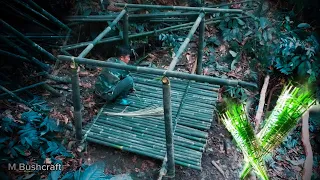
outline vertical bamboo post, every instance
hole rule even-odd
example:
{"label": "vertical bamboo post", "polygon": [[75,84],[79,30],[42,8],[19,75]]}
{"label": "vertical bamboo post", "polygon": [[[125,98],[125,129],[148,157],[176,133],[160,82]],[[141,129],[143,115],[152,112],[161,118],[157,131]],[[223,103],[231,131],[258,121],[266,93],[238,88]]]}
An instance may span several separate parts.
{"label": "vertical bamboo post", "polygon": [[129,15],[127,11],[124,16],[124,21],[123,36],[124,44],[127,46],[129,46]]}
{"label": "vertical bamboo post", "polygon": [[27,0],[31,6],[35,7],[33,8],[37,10],[44,15],[50,20],[54,23],[63,28],[67,30],[67,31],[71,31],[71,29],[67,26],[64,24],[59,20],[52,15],[48,12],[35,3],[31,0]]}
{"label": "vertical bamboo post", "polygon": [[169,79],[167,77],[163,77],[162,79],[163,87],[163,108],[164,112],[165,130],[166,140],[167,160],[167,168],[168,166],[167,176],[169,179],[173,179],[175,176],[175,170],[174,155],[173,136],[172,116],[171,101],[171,87]]}
{"label": "vertical bamboo post", "polygon": [[[204,41],[205,24],[205,17],[204,15],[200,23],[199,28],[199,38],[198,53],[196,69],[196,74],[201,75],[202,73],[202,63],[203,57]],[[203,4],[203,0],[201,2],[202,6]]]}
{"label": "vertical bamboo post", "polygon": [[50,59],[50,60],[55,61],[57,60],[56,57],[55,57],[50,53],[37,44],[32,41],[28,38],[27,38],[21,33],[11,26],[5,22],[6,21],[1,20],[1,25],[2,23],[3,27],[9,30],[15,35],[22,41],[26,43],[27,45],[31,46],[31,47],[39,52],[40,52]]}
{"label": "vertical bamboo post", "polygon": [[[79,81],[78,64],[74,62],[74,58],[73,60],[73,65],[71,78],[72,84],[72,92],[74,111],[75,126],[76,132],[76,137],[78,140],[82,140],[82,124],[81,105],[80,92]],[[125,15],[126,11],[127,10],[122,10],[120,13],[110,25],[102,32],[82,51],[78,57],[78,58],[82,58],[86,56],[91,50],[105,35],[111,31],[112,27],[116,25],[121,18]]]}
{"label": "vertical bamboo post", "polygon": [[75,65],[75,62],[72,69],[71,77],[72,89],[72,96],[74,112],[75,127],[76,135],[76,139],[80,141],[82,140],[82,121],[80,96],[79,77],[78,70],[78,66]]}

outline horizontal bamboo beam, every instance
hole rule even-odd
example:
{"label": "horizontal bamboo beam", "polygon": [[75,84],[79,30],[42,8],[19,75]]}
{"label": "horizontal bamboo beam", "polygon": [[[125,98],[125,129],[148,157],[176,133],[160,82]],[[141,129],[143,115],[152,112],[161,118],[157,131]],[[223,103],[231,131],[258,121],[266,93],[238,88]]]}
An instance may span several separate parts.
{"label": "horizontal bamboo beam", "polygon": [[[148,36],[165,32],[170,31],[178,31],[183,29],[187,29],[191,28],[194,23],[195,22],[189,22],[191,23],[186,23],[178,25],[176,25],[160,29],[147,32],[140,33],[134,34],[129,34],[129,38],[136,38],[141,37]],[[70,50],[82,47],[89,45],[92,41],[87,41],[89,42],[83,42],[75,44],[72,44],[59,47],[65,50]],[[122,37],[118,36],[114,37],[111,37],[102,39],[96,44],[106,43],[111,42],[118,41],[122,40]],[[217,17],[219,18],[215,18],[208,20],[206,20],[205,24],[207,25],[215,23],[218,23],[226,17]],[[237,17],[240,18],[246,18],[249,16],[244,16],[242,17]],[[231,18],[231,19],[236,17],[232,16],[227,16]]]}
{"label": "horizontal bamboo beam", "polygon": [[228,6],[236,4],[251,3],[249,2],[258,3],[260,2],[256,0],[246,0],[244,1],[235,2],[229,3],[220,4],[214,5],[210,5],[206,7],[213,8],[215,8],[219,7]]}
{"label": "horizontal bamboo beam", "polygon": [[[33,35],[23,35],[27,38],[32,39],[54,39],[65,38],[68,36],[61,36],[51,35],[53,36],[49,35],[41,35],[37,36]],[[4,36],[2,37],[9,38],[17,38],[17,36],[7,35],[8,36]]]}
{"label": "horizontal bamboo beam", "polygon": [[60,55],[59,54],[58,59],[65,61],[74,62],[82,64],[86,64],[95,66],[104,67],[108,67],[126,70],[135,72],[148,73],[148,74],[163,75],[170,77],[174,77],[183,79],[187,79],[196,81],[201,82],[206,82],[210,84],[225,85],[233,86],[237,86],[239,85],[244,87],[257,88],[257,84],[256,83],[252,83],[241,81],[219,78],[214,77],[197,75],[186,73],[166,70],[154,68],[142,67],[127,65],[122,65],[122,64],[106,62],[92,59],[82,58],[73,57],[71,56]]}
{"label": "horizontal bamboo beam", "polygon": [[147,9],[168,10],[180,10],[197,11],[201,11],[207,13],[216,13],[220,12],[231,13],[242,13],[243,11],[239,9],[224,9],[214,8],[198,7],[194,7],[176,6],[169,6],[155,5],[151,5],[133,4],[115,3],[115,6],[133,8],[143,8]]}

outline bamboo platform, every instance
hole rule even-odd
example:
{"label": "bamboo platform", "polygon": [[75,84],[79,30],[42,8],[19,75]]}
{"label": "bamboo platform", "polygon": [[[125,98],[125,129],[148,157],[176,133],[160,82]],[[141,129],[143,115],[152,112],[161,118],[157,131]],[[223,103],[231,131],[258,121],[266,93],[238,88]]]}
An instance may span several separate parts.
{"label": "bamboo platform", "polygon": [[[108,116],[103,113],[104,111],[111,112],[126,112],[135,111],[146,108],[162,107],[162,84],[159,76],[147,74],[142,74],[132,73],[135,84],[136,92],[129,95],[128,99],[133,103],[128,107],[115,104],[105,104],[92,123],[87,125],[82,131],[85,137],[88,141],[112,147],[157,159],[163,160],[166,153],[164,122],[163,117],[136,117],[114,116]],[[213,110],[215,106],[217,98],[219,86],[210,84],[170,78],[171,86],[172,115],[174,134],[174,158],[176,164],[201,170],[201,162],[202,154],[205,148],[208,135],[206,131],[210,128],[213,117]]]}

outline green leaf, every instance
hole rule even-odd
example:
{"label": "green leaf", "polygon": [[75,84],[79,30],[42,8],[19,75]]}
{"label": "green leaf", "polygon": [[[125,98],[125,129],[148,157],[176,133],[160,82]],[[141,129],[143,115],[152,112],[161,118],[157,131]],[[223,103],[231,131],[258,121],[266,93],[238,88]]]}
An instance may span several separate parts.
{"label": "green leaf", "polygon": [[267,31],[263,31],[263,37],[264,41],[268,41],[268,36]]}
{"label": "green leaf", "polygon": [[259,21],[260,19],[260,26],[263,30],[264,29],[267,27],[268,22],[267,18],[263,17],[260,17]]}
{"label": "green leaf", "polygon": [[245,25],[245,22],[243,21],[239,18],[234,18],[237,20],[238,24],[242,26]]}
{"label": "green leaf", "polygon": [[74,180],[74,172],[68,172],[60,179],[63,180]]}
{"label": "green leaf", "polygon": [[232,57],[236,57],[237,55],[237,53],[231,50],[229,50],[229,54],[230,53]]}
{"label": "green leaf", "polygon": [[83,16],[89,16],[90,15],[92,11],[90,7],[89,9],[86,9],[83,14]]}
{"label": "green leaf", "polygon": [[236,56],[236,58],[232,61],[231,66],[231,70],[237,69],[236,68],[236,63],[238,63],[240,59],[240,56]]}
{"label": "green leaf", "polygon": [[298,72],[299,76],[305,76],[307,71],[307,64],[304,62],[302,62],[298,67]]}
{"label": "green leaf", "polygon": [[89,180],[104,179],[102,178],[107,176],[104,173],[105,164],[103,162],[99,162],[94,164],[93,164],[87,168],[86,169],[82,174],[80,179],[83,180]]}
{"label": "green leaf", "polygon": [[311,26],[307,23],[301,23],[296,27],[303,29],[311,28]]}
{"label": "green leaf", "polygon": [[[62,168],[57,170],[51,171],[51,172],[48,177],[48,180],[58,180],[61,174],[61,172]],[[60,166],[61,168],[62,166],[61,162],[60,164],[59,162]]]}

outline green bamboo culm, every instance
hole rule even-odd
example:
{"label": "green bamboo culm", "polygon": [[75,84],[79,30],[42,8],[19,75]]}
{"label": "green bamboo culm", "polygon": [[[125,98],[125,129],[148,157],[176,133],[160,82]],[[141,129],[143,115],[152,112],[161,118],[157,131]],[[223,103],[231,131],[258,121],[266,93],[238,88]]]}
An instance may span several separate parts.
{"label": "green bamboo culm", "polygon": [[[314,94],[308,91],[307,89],[295,87],[291,85],[287,85],[283,90],[277,101],[277,103],[271,114],[266,121],[266,123],[262,129],[257,135],[257,137],[261,143],[263,151],[263,157],[269,153],[280,144],[281,144],[284,138],[295,128],[301,117],[310,107],[315,101]],[[247,163],[244,168],[240,176],[241,178],[245,178],[251,170],[251,165]]]}
{"label": "green bamboo culm", "polygon": [[55,31],[49,28],[38,21],[34,18],[25,13],[21,13],[23,12],[20,10],[8,3],[5,3],[5,5],[12,9],[16,14],[18,14],[25,19],[32,22],[41,27],[44,29],[45,29],[57,35],[59,34]]}
{"label": "green bamboo culm", "polygon": [[115,6],[133,8],[139,8],[152,9],[156,9],[161,10],[159,9],[166,10],[181,10],[198,11],[202,11],[208,13],[219,13],[217,12],[226,13],[240,13],[244,12],[240,9],[230,9],[214,8],[198,7],[194,7],[176,6],[171,6],[153,5],[149,5],[135,4],[131,4],[115,3]]}
{"label": "green bamboo culm", "polygon": [[28,53],[13,42],[6,38],[7,37],[1,36],[0,38],[3,42],[7,43],[7,44],[15,49],[22,55],[28,59],[29,59],[30,62],[37,65],[38,66],[43,70],[46,71],[48,71],[50,67],[48,64],[43,63],[36,58],[32,56],[28,55],[30,54]]}
{"label": "green bamboo culm", "polygon": [[[129,35],[129,39],[134,38],[143,37],[152,35],[156,35],[164,32],[171,31],[177,31],[185,29],[189,29],[193,27],[194,22],[188,22],[190,23],[186,23],[172,26],[160,29],[147,32],[139,33],[135,34],[131,34]],[[60,47],[63,49],[66,50],[70,50],[82,47],[84,47],[93,42],[91,41],[87,42],[83,42],[76,44],[72,44]],[[113,42],[122,40],[122,37],[118,36],[114,36],[116,37],[112,37],[101,39],[97,44]],[[222,20],[226,18],[227,17],[216,17],[218,18],[213,18],[209,20],[206,20],[205,23],[207,25],[211,24],[218,23]],[[231,18],[232,19],[237,17],[231,14],[227,16]],[[247,18],[250,16],[244,16],[242,17],[238,17],[237,18]],[[131,16],[130,14],[129,19]]]}
{"label": "green bamboo culm", "polygon": [[267,175],[266,167],[264,162],[262,158],[262,150],[259,142],[255,135],[254,131],[249,121],[247,121],[243,106],[238,104],[234,102],[227,102],[227,111],[219,117],[227,129],[232,135],[243,153],[247,161],[252,165],[259,177],[265,180],[269,179]]}
{"label": "green bamboo culm", "polygon": [[11,26],[1,19],[1,23],[5,29],[9,30],[10,31],[15,35],[22,41],[26,43],[26,44],[30,46],[37,51],[40,52],[50,59],[50,60],[55,61],[57,60],[53,55],[44,49],[40,46],[24,36],[24,35]]}
{"label": "green bamboo culm", "polygon": [[179,58],[184,51],[191,39],[193,35],[198,27],[200,23],[203,19],[204,15],[204,13],[200,13],[200,14],[192,27],[184,41],[178,50],[175,54],[175,55],[168,69],[170,71],[174,70],[175,66],[179,60]]}
{"label": "green bamboo culm", "polygon": [[30,5],[31,6],[38,11],[44,15],[50,20],[54,23],[62,28],[63,28],[68,31],[71,31],[71,29],[67,26],[64,24],[59,20],[48,12],[42,8],[37,4],[31,0],[27,0],[27,1]]}

